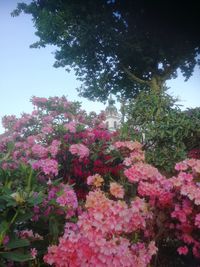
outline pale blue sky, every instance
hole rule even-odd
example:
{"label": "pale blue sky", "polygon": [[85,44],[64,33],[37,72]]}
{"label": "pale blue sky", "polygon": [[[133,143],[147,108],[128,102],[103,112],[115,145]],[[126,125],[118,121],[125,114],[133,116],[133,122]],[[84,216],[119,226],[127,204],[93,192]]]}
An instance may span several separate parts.
{"label": "pale blue sky", "polygon": [[[14,18],[10,16],[11,11],[15,9],[16,5],[19,0],[0,0],[0,34],[1,38],[0,45],[0,116],[11,114],[19,115],[23,112],[29,112],[33,109],[29,100],[33,95],[46,97],[51,96],[59,96],[66,95],[70,101],[77,100],[81,101],[84,109],[88,111],[100,111],[106,107],[102,103],[92,102],[77,96],[77,91],[75,90],[80,84],[76,79],[73,73],[68,74],[63,68],[56,69],[52,66],[54,62],[54,57],[52,53],[55,49],[52,47],[47,47],[43,49],[30,49],[29,45],[35,42],[37,38],[34,34],[35,30],[30,16],[24,15]],[[179,97],[184,108],[200,106],[200,71],[196,68],[194,75],[185,83],[181,75],[175,80],[169,81],[168,85],[172,88],[168,91],[175,96]]]}

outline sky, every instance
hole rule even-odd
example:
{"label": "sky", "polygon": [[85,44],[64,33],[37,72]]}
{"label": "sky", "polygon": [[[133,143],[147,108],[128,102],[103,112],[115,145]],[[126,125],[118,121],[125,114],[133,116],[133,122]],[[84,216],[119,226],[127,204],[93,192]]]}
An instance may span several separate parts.
{"label": "sky", "polygon": [[[82,108],[89,112],[94,111],[98,112],[105,109],[105,105],[98,102],[92,102],[78,96],[76,89],[81,84],[76,79],[73,72],[67,73],[64,68],[53,68],[54,58],[53,52],[55,48],[51,46],[39,49],[32,49],[28,47],[38,39],[34,34],[35,30],[30,16],[22,14],[18,17],[13,18],[10,14],[15,8],[17,4],[21,0],[0,0],[0,84],[0,118],[5,115],[14,115],[19,116],[23,111],[28,113],[32,111],[32,106],[29,99],[34,95],[39,97],[60,96],[65,95],[71,101],[78,101],[82,102]],[[167,85],[170,86],[169,93],[174,96],[179,98],[183,109],[200,106],[200,70],[196,68],[192,77],[186,83],[180,73],[177,78],[168,82]],[[3,131],[0,124],[0,133]]]}

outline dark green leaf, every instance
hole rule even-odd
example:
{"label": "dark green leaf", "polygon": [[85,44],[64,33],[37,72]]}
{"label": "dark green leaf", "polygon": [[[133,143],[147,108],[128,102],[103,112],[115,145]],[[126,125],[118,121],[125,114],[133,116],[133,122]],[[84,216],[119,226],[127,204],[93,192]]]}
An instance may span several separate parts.
{"label": "dark green leaf", "polygon": [[26,239],[18,239],[14,240],[11,240],[6,246],[7,248],[12,249],[16,248],[25,247],[30,245],[30,242]]}
{"label": "dark green leaf", "polygon": [[18,252],[5,252],[0,254],[3,258],[16,262],[25,262],[31,260],[32,258],[30,254],[26,254]]}

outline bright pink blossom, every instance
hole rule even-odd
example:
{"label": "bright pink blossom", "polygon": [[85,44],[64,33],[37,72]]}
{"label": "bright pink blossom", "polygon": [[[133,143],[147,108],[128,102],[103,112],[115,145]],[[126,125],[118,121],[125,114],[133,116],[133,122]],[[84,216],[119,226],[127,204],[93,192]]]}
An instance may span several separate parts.
{"label": "bright pink blossom", "polygon": [[46,158],[48,159],[43,159],[36,161],[32,163],[32,168],[36,170],[42,169],[41,170],[45,173],[43,174],[50,175],[56,175],[54,176],[58,175],[58,163],[57,161],[53,159],[50,159]]}
{"label": "bright pink blossom", "polygon": [[179,247],[177,250],[180,255],[187,255],[188,251],[188,250],[187,246],[181,246],[183,247]]}

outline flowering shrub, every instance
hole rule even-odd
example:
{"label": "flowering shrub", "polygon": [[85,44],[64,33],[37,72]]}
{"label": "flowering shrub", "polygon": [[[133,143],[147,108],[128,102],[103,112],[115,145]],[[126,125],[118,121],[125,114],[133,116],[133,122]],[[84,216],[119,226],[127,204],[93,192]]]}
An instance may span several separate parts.
{"label": "flowering shrub", "polygon": [[173,249],[175,255],[171,262],[176,261],[177,266],[188,266],[188,262],[197,264],[200,260],[200,159],[187,159],[175,165],[176,175],[167,179],[159,170],[145,162],[145,155],[142,145],[137,142],[119,140],[119,136],[115,133],[108,132],[103,123],[103,114],[97,115],[93,113],[89,115],[82,111],[79,104],[70,102],[65,97],[59,98],[41,98],[33,97],[32,102],[35,108],[32,114],[23,114],[21,118],[10,116],[4,117],[3,122],[6,131],[0,138],[0,212],[1,216],[0,225],[0,266],[43,266],[52,265],[56,267],[113,266],[135,267],[160,266],[173,266],[164,264],[170,261],[167,257],[168,248]]}
{"label": "flowering shrub", "polygon": [[13,116],[5,116],[3,119],[3,124],[6,130],[5,134],[1,137],[0,152],[4,153],[7,149],[9,144],[13,142],[13,148],[10,152],[9,160],[3,160],[1,164],[3,169],[7,169],[11,168],[16,169],[22,163],[31,167],[38,172],[40,179],[52,179],[55,177],[61,177],[66,182],[75,183],[77,188],[83,190],[85,182],[87,177],[96,173],[110,175],[117,175],[122,166],[115,163],[111,155],[106,152],[113,135],[106,130],[102,122],[104,118],[104,114],[96,115],[94,114],[88,115],[80,109],[80,104],[70,102],[64,97],[60,98],[56,97],[47,99],[43,98],[33,97],[32,102],[35,108],[31,115],[27,114],[23,114],[21,118],[18,119]]}
{"label": "flowering shrub", "polygon": [[54,264],[58,267],[61,266],[111,266],[129,266],[142,267],[148,265],[152,257],[156,252],[156,248],[154,242],[152,241],[147,245],[143,242],[136,242],[135,244],[129,240],[136,238],[136,233],[138,234],[144,231],[147,226],[146,221],[151,215],[144,200],[138,198],[131,202],[129,207],[124,201],[116,200],[118,201],[111,200],[100,190],[96,190],[88,194],[85,205],[86,209],[78,218],[78,223],[71,226],[66,225],[65,231],[63,237],[60,238],[58,246],[53,246],[49,247],[47,256],[45,254],[44,261],[51,265]]}

